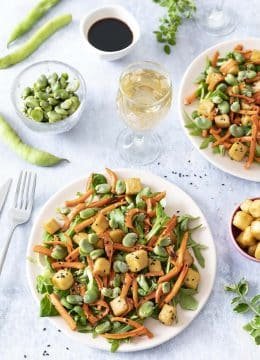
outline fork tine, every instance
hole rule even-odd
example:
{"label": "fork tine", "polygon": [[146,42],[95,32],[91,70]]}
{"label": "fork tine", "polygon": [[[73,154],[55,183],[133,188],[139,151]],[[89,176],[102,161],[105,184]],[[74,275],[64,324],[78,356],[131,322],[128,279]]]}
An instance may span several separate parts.
{"label": "fork tine", "polygon": [[33,180],[31,190],[28,197],[28,204],[26,208],[26,210],[31,210],[33,205],[34,198],[36,185],[37,175],[38,174],[33,174]]}
{"label": "fork tine", "polygon": [[21,171],[19,177],[17,184],[15,193],[14,198],[14,207],[17,207],[18,201],[19,192],[21,184],[22,177],[23,175],[23,171]]}
{"label": "fork tine", "polygon": [[27,179],[27,171],[24,171],[24,175],[22,181],[22,183],[19,194],[19,202],[20,206],[18,205],[19,208],[23,208],[24,199],[24,195]]}
{"label": "fork tine", "polygon": [[31,177],[32,173],[30,171],[28,174],[28,180],[26,184],[25,195],[25,200],[23,204],[23,208],[27,209],[28,204],[29,200],[29,193],[31,182]]}

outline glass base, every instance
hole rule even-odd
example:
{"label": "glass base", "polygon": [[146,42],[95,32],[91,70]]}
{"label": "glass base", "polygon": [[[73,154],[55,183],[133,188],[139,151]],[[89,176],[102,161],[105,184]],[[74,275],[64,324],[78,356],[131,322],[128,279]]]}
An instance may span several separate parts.
{"label": "glass base", "polygon": [[131,165],[145,165],[153,162],[161,155],[162,147],[162,143],[160,137],[156,133],[140,134],[136,134],[128,129],[124,129],[118,136],[116,143],[118,153],[122,158],[124,160]]}
{"label": "glass base", "polygon": [[199,27],[204,31],[212,35],[219,36],[226,35],[234,31],[237,25],[238,19],[237,14],[234,13],[230,8],[218,9],[207,8],[201,13],[199,17],[196,18],[196,22]]}

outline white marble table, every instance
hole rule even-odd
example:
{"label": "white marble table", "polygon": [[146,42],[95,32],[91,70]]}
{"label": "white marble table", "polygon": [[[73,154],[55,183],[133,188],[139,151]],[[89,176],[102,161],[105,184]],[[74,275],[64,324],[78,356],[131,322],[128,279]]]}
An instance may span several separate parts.
{"label": "white marble table", "polygon": [[[73,1],[65,0],[46,17],[63,12],[72,12],[74,20],[72,24],[51,39],[26,61],[12,68],[0,71],[0,110],[18,130],[25,140],[33,144],[70,159],[70,164],[48,169],[33,167],[24,163],[13,154],[4,145],[0,144],[0,182],[10,176],[16,177],[19,171],[24,168],[30,168],[38,172],[36,200],[32,218],[29,223],[18,228],[15,233],[0,283],[0,359],[5,360],[16,360],[25,358],[35,360],[46,358],[57,360],[100,359],[104,360],[112,357],[116,359],[178,359],[217,360],[240,359],[255,360],[260,358],[260,349],[255,346],[246,332],[241,329],[247,318],[231,312],[230,299],[223,291],[224,284],[244,276],[249,280],[255,292],[260,292],[259,273],[259,264],[246,261],[236,252],[230,242],[228,231],[228,222],[230,214],[235,205],[247,197],[259,196],[260,184],[244,181],[225,174],[212,166],[193,148],[181,129],[175,101],[168,119],[160,126],[159,131],[164,140],[165,151],[161,159],[146,168],[177,184],[194,198],[207,216],[216,242],[218,261],[217,277],[213,293],[201,314],[181,335],[163,345],[148,351],[132,354],[110,354],[88,348],[71,340],[51,326],[47,319],[38,319],[38,308],[28,290],[25,273],[25,252],[30,229],[33,221],[44,202],[59,188],[75,178],[88,173],[90,169],[103,168],[106,164],[113,168],[126,166],[115,152],[114,145],[115,137],[123,126],[115,111],[115,98],[119,74],[127,64],[140,59],[150,59],[164,64],[171,74],[176,95],[183,72],[192,59],[207,47],[223,39],[215,38],[201,33],[193,23],[185,24],[178,35],[178,43],[171,56],[164,55],[152,34],[162,10],[150,0],[112,1],[127,6],[134,14],[140,23],[142,31],[142,38],[135,51],[121,61],[109,63],[99,61],[86,51],[79,35],[79,22],[83,14],[96,6],[111,3],[111,0]],[[70,63],[81,71],[87,82],[87,108],[78,126],[67,134],[47,137],[31,132],[24,127],[15,113],[10,100],[10,88],[15,75],[28,64],[45,59],[56,59]],[[260,6],[259,0],[250,0],[246,2],[231,0],[227,2],[235,7],[240,17],[239,26],[233,34],[226,38],[239,38],[249,36],[260,36],[259,18]],[[1,26],[0,51],[4,51],[7,37],[12,27],[35,1],[31,0],[22,1],[6,0],[1,2],[0,20]],[[1,233],[0,244],[7,231],[8,225],[6,211],[11,202],[10,195],[6,208],[0,219]],[[50,356],[42,356],[45,349]]]}

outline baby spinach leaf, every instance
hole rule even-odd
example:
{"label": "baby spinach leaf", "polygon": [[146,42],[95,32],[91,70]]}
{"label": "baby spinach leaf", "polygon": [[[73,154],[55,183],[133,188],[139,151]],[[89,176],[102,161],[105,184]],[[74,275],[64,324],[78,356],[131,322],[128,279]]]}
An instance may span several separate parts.
{"label": "baby spinach leaf", "polygon": [[48,294],[45,294],[43,298],[41,299],[40,306],[40,317],[42,317],[55,316],[59,314],[51,302],[49,298]]}

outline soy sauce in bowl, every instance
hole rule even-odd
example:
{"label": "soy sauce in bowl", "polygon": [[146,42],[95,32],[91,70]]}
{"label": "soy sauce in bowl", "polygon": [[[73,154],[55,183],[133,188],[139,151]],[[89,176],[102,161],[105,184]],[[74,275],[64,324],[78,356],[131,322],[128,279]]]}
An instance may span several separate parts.
{"label": "soy sauce in bowl", "polygon": [[103,51],[110,52],[119,51],[126,48],[133,43],[133,34],[129,26],[124,22],[119,19],[110,17],[112,18],[104,18],[97,21],[89,28],[87,36],[89,41],[91,45],[98,49]]}

